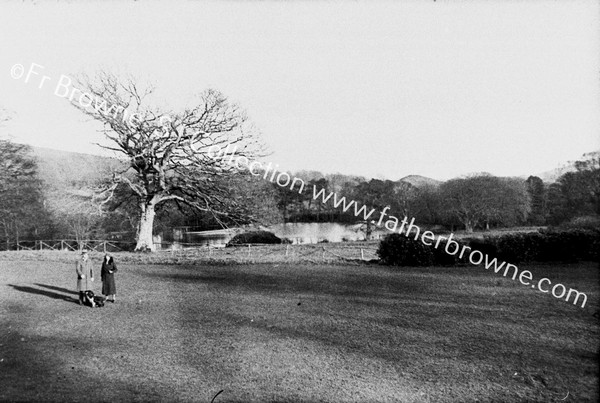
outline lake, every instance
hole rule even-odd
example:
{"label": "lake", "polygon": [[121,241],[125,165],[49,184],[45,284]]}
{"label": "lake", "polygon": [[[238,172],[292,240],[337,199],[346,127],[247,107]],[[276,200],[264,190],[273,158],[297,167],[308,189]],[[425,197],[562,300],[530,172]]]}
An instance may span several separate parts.
{"label": "lake", "polygon": [[[323,242],[333,242],[354,241],[365,240],[365,235],[360,224],[355,225],[351,225],[335,223],[288,223],[284,224],[278,224],[266,227],[259,227],[259,229],[272,232],[280,238],[286,238],[292,241],[293,244],[303,244]],[[185,244],[189,244],[219,247],[224,246],[236,234],[247,230],[245,229],[236,228],[210,231],[204,231],[182,232],[180,236],[175,238],[180,240],[173,243],[173,248],[181,248]],[[379,231],[373,233],[375,239],[379,239]]]}

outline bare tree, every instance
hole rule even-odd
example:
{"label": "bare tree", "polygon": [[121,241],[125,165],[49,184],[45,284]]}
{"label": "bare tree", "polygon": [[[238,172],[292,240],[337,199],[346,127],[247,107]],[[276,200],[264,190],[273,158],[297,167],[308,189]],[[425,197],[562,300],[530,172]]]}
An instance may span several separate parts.
{"label": "bare tree", "polygon": [[56,191],[48,196],[47,205],[56,222],[62,226],[69,235],[74,237],[81,248],[84,241],[89,240],[98,226],[103,215],[103,212],[98,201],[94,200],[94,192],[90,190],[86,191],[72,192]]}
{"label": "bare tree", "polygon": [[501,178],[486,174],[479,174],[474,176],[449,180],[441,185],[440,194],[447,214],[459,220],[465,227],[466,232],[472,232],[476,227],[484,225],[487,230],[491,222],[509,226],[525,221],[530,210],[530,202],[524,181],[512,178]]}
{"label": "bare tree", "polygon": [[105,202],[109,201],[119,185],[127,186],[136,196],[140,214],[136,250],[154,250],[153,239],[153,224],[157,205],[167,202],[186,205],[213,214],[220,223],[225,217],[228,222],[253,220],[246,215],[236,199],[230,198],[227,188],[219,178],[236,172],[236,168],[223,159],[215,158],[227,152],[235,153],[235,157],[255,158],[264,152],[255,130],[248,122],[245,113],[218,91],[208,90],[200,94],[197,104],[180,112],[163,112],[149,104],[149,96],[155,89],[149,86],[141,90],[133,79],[121,79],[110,73],[102,72],[94,80],[84,76],[78,80],[77,89],[82,96],[70,98],[74,106],[104,125],[104,132],[111,145],[104,147],[122,154],[129,160],[128,171],[114,173],[111,183],[104,188]]}
{"label": "bare tree", "polygon": [[405,181],[398,181],[393,184],[393,192],[394,196],[392,205],[392,209],[400,214],[400,216],[406,217],[410,217],[414,216],[413,211],[419,192],[415,186]]}

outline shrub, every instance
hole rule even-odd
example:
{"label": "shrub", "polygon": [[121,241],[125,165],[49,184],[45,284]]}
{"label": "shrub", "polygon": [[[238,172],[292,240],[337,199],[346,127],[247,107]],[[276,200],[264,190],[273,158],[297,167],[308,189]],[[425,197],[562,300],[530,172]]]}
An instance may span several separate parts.
{"label": "shrub", "polygon": [[[447,240],[441,240],[437,248],[434,248],[435,244],[429,247],[432,251],[434,256],[434,262],[436,265],[447,266],[458,265],[456,264],[467,262],[468,258],[469,251],[467,250],[463,257],[459,258],[464,245],[468,245],[467,243],[461,240],[455,239],[451,239],[458,244],[458,251],[453,255],[446,252],[446,248],[448,243]],[[454,248],[454,244],[449,247],[453,252]]]}
{"label": "shrub", "polygon": [[544,236],[539,233],[534,232],[532,233],[517,233],[502,235],[495,240],[497,251],[497,257],[502,260],[514,263],[538,261],[540,260],[540,254],[544,240]]}
{"label": "shrub", "polygon": [[540,249],[540,259],[544,261],[560,261],[571,262],[579,260],[589,260],[598,261],[598,247],[600,244],[600,230],[576,229],[572,230],[540,230],[544,240]]}
{"label": "shrub", "polygon": [[600,229],[600,216],[582,216],[574,218],[567,222],[560,225],[559,228],[564,229],[582,229],[595,230]]}
{"label": "shrub", "polygon": [[497,257],[497,247],[495,238],[485,235],[483,239],[476,238],[472,238],[468,240],[467,245],[473,250],[477,250],[490,257]]}
{"label": "shrub", "polygon": [[593,239],[591,243],[591,247],[589,255],[590,260],[597,262],[600,262],[600,231],[597,231],[596,234],[595,238]]}
{"label": "shrub", "polygon": [[[486,236],[482,239],[474,238],[468,238],[458,241],[460,251],[465,244],[473,250],[478,250],[485,255],[510,263],[555,261],[566,262],[574,262],[580,260],[600,261],[600,230],[578,229],[570,230],[540,230],[539,232],[507,234],[495,237]],[[445,252],[446,241],[441,241],[438,247],[424,245],[421,241],[398,234],[390,234],[383,239],[379,245],[378,254],[383,264],[402,266],[453,265],[461,263],[467,263],[470,251],[464,254],[463,259],[458,259],[459,253],[452,255]]]}
{"label": "shrub", "polygon": [[227,243],[227,247],[246,244],[280,244],[284,242],[279,238],[272,233],[267,231],[253,231],[236,235]]}
{"label": "shrub", "polygon": [[508,234],[497,237],[486,237],[482,240],[472,239],[468,245],[473,249],[477,249],[491,257],[496,257],[501,260],[512,263],[539,261],[551,261],[574,262],[580,260],[587,260],[598,261],[600,252],[600,230],[575,229],[573,230],[541,230],[537,232]]}
{"label": "shrub", "polygon": [[434,254],[431,247],[425,245],[420,241],[397,233],[393,233],[386,236],[380,243],[377,253],[383,264],[398,266],[431,266],[434,262]]}

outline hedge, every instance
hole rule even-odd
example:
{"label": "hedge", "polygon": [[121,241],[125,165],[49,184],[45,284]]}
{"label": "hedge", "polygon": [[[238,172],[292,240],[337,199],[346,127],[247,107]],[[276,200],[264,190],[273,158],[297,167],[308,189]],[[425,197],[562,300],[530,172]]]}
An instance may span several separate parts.
{"label": "hedge", "polygon": [[[478,250],[492,258],[496,257],[500,260],[516,264],[524,262],[553,262],[600,261],[600,229],[582,229],[564,230],[554,229],[528,233],[515,233],[492,237],[487,236],[482,239],[474,238],[457,241],[461,251],[464,244],[473,250]],[[464,255],[462,259],[458,259],[459,253],[450,256],[445,250],[446,241],[440,242],[438,247],[424,245],[421,241],[395,233],[387,236],[382,240],[377,251],[381,262],[388,265],[403,266],[454,265],[468,262],[469,249]]]}
{"label": "hedge", "polygon": [[[462,259],[458,260],[459,252],[452,256],[445,251],[447,244],[446,240],[439,242],[438,248],[426,245],[419,240],[415,240],[413,236],[408,237],[397,233],[393,233],[388,235],[381,241],[377,252],[383,264],[398,266],[427,266],[436,265],[449,266],[458,264],[461,261],[465,261],[465,255]],[[452,239],[459,244],[459,250],[461,250],[463,242]]]}
{"label": "hedge", "polygon": [[285,242],[274,234],[268,231],[252,231],[250,232],[242,233],[234,236],[226,245],[227,247],[239,245],[250,244],[280,244]]}
{"label": "hedge", "polygon": [[383,264],[398,266],[428,266],[433,264],[434,260],[434,254],[431,248],[421,242],[410,237],[396,233],[393,233],[388,235],[381,241],[377,252]]}

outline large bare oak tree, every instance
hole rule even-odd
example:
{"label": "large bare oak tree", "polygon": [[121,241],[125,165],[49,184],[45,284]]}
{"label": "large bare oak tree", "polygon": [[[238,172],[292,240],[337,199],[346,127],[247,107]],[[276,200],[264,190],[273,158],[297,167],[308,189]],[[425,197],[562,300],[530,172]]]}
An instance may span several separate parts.
{"label": "large bare oak tree", "polygon": [[105,201],[109,201],[118,186],[127,186],[136,197],[140,215],[137,233],[136,250],[154,250],[153,237],[153,226],[156,207],[162,203],[171,202],[211,213],[220,223],[225,217],[228,222],[247,222],[253,218],[239,200],[231,197],[222,177],[236,173],[236,168],[223,159],[215,158],[227,149],[231,152],[235,149],[235,155],[253,159],[263,154],[263,148],[257,132],[248,121],[244,112],[217,90],[205,90],[192,105],[178,112],[160,110],[150,104],[150,97],[154,90],[151,85],[139,89],[135,80],[130,78],[124,79],[107,72],[101,72],[92,79],[86,76],[80,77],[70,98],[73,105],[104,125],[104,132],[110,143],[102,147],[118,152],[128,159],[128,169],[114,173],[109,185],[104,190]]}

